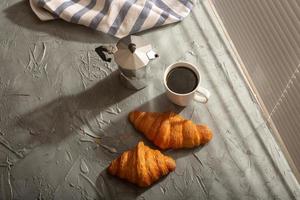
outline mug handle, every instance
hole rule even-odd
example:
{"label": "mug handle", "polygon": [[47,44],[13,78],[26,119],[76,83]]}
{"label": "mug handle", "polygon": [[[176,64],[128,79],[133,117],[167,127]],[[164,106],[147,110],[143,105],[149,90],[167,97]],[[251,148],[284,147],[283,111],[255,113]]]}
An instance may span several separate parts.
{"label": "mug handle", "polygon": [[207,103],[209,98],[211,94],[210,94],[209,90],[205,89],[207,88],[199,87],[195,93],[194,100],[195,98],[195,101],[202,103]]}

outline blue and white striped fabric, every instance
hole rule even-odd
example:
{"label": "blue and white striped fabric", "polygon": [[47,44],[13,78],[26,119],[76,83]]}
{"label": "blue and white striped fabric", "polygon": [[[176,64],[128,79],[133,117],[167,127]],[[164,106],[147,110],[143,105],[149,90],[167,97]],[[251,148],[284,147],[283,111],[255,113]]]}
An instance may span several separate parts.
{"label": "blue and white striped fabric", "polygon": [[66,21],[87,26],[88,27],[113,35],[119,38],[144,30],[180,21],[189,14],[193,6],[192,0],[30,0],[30,4],[33,10],[41,20],[50,20],[60,18]]}

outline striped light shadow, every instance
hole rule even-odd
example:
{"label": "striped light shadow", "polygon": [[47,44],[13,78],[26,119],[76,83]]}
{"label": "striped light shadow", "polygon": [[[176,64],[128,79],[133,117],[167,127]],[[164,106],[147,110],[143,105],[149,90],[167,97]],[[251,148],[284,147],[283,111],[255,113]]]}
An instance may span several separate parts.
{"label": "striped light shadow", "polygon": [[[202,28],[199,21],[197,21],[198,18],[192,12],[193,19],[195,22],[196,26],[200,31],[201,35],[204,37],[207,42],[208,48],[210,50],[211,54],[214,59],[217,64],[218,62],[218,58],[214,50],[214,48],[211,44],[210,45],[209,38],[205,33]],[[233,122],[236,121],[231,114],[230,110],[228,110],[228,109],[224,103],[223,108],[229,119],[229,121],[235,129],[236,131],[241,133],[243,131],[240,127],[235,125]],[[231,82],[228,82],[229,86],[233,89],[231,91],[233,95],[237,101],[243,113],[247,113],[247,111],[243,105],[238,95],[237,95]],[[251,133],[255,133],[257,132],[257,128],[261,126],[262,125],[266,125],[264,121],[260,126],[256,127],[253,125],[252,121],[248,115],[245,115],[247,120],[249,123],[251,127],[252,131],[248,132]],[[211,81],[210,81],[212,85],[216,92],[217,96],[221,101],[220,102],[226,101],[226,99],[221,97],[222,96],[219,90],[215,84]],[[264,177],[264,173],[260,167],[256,164],[256,168],[261,175],[261,177]],[[244,146],[248,147],[248,149],[251,149],[249,145],[241,138],[241,140],[240,140]],[[269,154],[261,139],[259,141],[266,152]],[[267,186],[266,186],[270,192],[271,193],[273,193],[271,188]],[[212,76],[210,75],[209,80],[213,80]],[[209,70],[206,70],[206,74],[209,74]],[[202,63],[200,58],[200,62],[204,66],[203,60]],[[188,30],[187,33],[188,35]],[[277,170],[276,168],[275,171]]]}
{"label": "striped light shadow", "polygon": [[[201,37],[203,37],[207,44],[209,50],[216,64],[217,62],[218,64],[218,58],[209,42],[209,37],[207,37],[203,30],[203,29],[194,13],[192,13],[192,19],[194,20],[194,24],[190,23],[191,27],[195,27],[200,31],[201,35]],[[208,76],[208,81],[212,86],[214,93],[212,94],[217,96],[217,97],[221,103],[227,100],[226,99],[226,98],[222,96],[222,93],[220,88],[214,82],[213,76],[216,75],[211,73],[208,69],[204,68],[203,68],[205,77],[206,76]],[[236,133],[237,132],[242,132],[243,130],[237,126],[234,122],[237,120],[232,116],[230,111],[224,103],[220,112],[226,113],[229,120],[228,120],[233,128],[235,128]],[[220,127],[214,119],[214,116],[211,115],[209,107],[206,107],[208,112],[211,117],[212,121],[214,121],[214,125],[217,129],[220,134],[224,141],[226,140],[225,136],[223,136],[224,131],[222,131],[222,127]],[[230,184],[233,188],[234,184],[230,178],[233,175],[225,171],[222,173],[226,173],[227,178],[226,179],[232,182]],[[186,29],[188,28],[184,28],[186,36],[189,38],[193,38],[190,34],[190,32]],[[201,66],[206,66],[203,59],[199,58],[199,62]],[[243,144],[243,146],[247,146],[244,141],[240,138],[239,143]],[[250,134],[253,132],[255,132],[257,127],[253,127],[251,132],[248,133]],[[268,188],[269,192],[272,192],[270,188]],[[235,193],[238,194],[238,190],[236,190]],[[231,89],[233,89],[233,87],[229,85]],[[232,91],[232,95],[236,95]],[[197,55],[200,52],[196,52]]]}
{"label": "striped light shadow", "polygon": [[[273,159],[269,159],[273,165],[272,165],[277,173],[280,174],[280,179],[283,180],[284,185],[287,190],[292,197],[292,193],[285,180],[279,170]],[[262,137],[258,134],[256,134],[258,137],[259,141],[264,149],[267,155],[269,155],[269,158],[273,158],[272,157],[264,142]],[[216,26],[213,21],[206,8],[202,2],[203,8],[204,6],[204,11],[214,28],[217,34],[218,32]],[[233,89],[233,91],[235,94],[235,96],[239,105],[242,109],[244,113],[247,113],[247,110],[243,105],[240,98],[239,97],[235,92]],[[252,128],[254,132],[255,134],[257,129],[252,122],[252,121],[248,115],[246,115],[248,121]],[[212,46],[211,46],[208,41],[209,48],[212,53],[212,54],[216,61],[217,59],[217,58],[216,54],[215,54]],[[240,70],[236,64],[235,63],[233,58],[229,55],[234,67],[237,69],[237,72],[240,72]],[[203,36],[206,37],[204,31],[202,30],[201,29],[199,22],[199,27]],[[221,38],[219,33],[218,36],[220,40],[223,44],[225,47],[225,44],[223,40]],[[261,173],[263,176],[263,172],[261,169]],[[242,78],[241,72],[240,75]],[[231,83],[229,82],[229,84],[233,84]],[[244,144],[248,146],[246,143]]]}

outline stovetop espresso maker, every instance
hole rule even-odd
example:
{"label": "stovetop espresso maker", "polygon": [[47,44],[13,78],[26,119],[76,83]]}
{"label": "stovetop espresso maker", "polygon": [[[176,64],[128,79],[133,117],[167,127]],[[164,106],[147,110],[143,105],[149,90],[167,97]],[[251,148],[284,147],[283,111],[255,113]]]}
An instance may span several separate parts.
{"label": "stovetop espresso maker", "polygon": [[149,81],[149,77],[148,74],[149,68],[148,64],[150,60],[154,60],[155,58],[159,57],[157,53],[154,52],[151,45],[139,36],[128,36],[118,41],[116,45],[102,46],[95,49],[98,54],[102,60],[107,62],[111,62],[112,58],[108,58],[106,54],[113,54],[115,62],[117,63],[120,73],[120,79],[123,84],[128,88],[138,90],[143,88],[147,86]]}

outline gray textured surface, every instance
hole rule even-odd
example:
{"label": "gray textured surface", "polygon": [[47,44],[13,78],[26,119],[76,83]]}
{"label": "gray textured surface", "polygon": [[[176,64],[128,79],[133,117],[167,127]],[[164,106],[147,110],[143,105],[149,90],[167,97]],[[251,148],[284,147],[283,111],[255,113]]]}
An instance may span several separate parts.
{"label": "gray textured surface", "polygon": [[[135,92],[123,88],[119,83],[115,64],[106,64],[100,61],[93,49],[101,44],[114,43],[114,39],[86,28],[57,21],[42,23],[31,12],[26,2],[5,0],[0,2],[0,123],[0,199],[292,199],[299,198],[299,189],[282,154],[265,124],[242,79],[213,26],[207,10],[207,1],[198,1],[192,14],[183,23],[144,33],[144,37],[151,41],[161,57],[152,63],[153,84],[141,91]],[[206,123],[214,130],[214,139],[204,147],[190,150],[166,151],[177,160],[177,170],[148,189],[141,189],[108,175],[105,170],[111,160],[127,149],[132,147],[140,140],[148,141],[133,129],[127,120],[127,112],[138,108],[150,111],[160,111],[171,110],[176,111],[198,123]],[[164,68],[177,60],[186,60],[197,65],[203,74],[203,85],[212,91],[212,96],[207,105],[193,104],[183,110],[175,106],[165,98],[161,79]]]}

